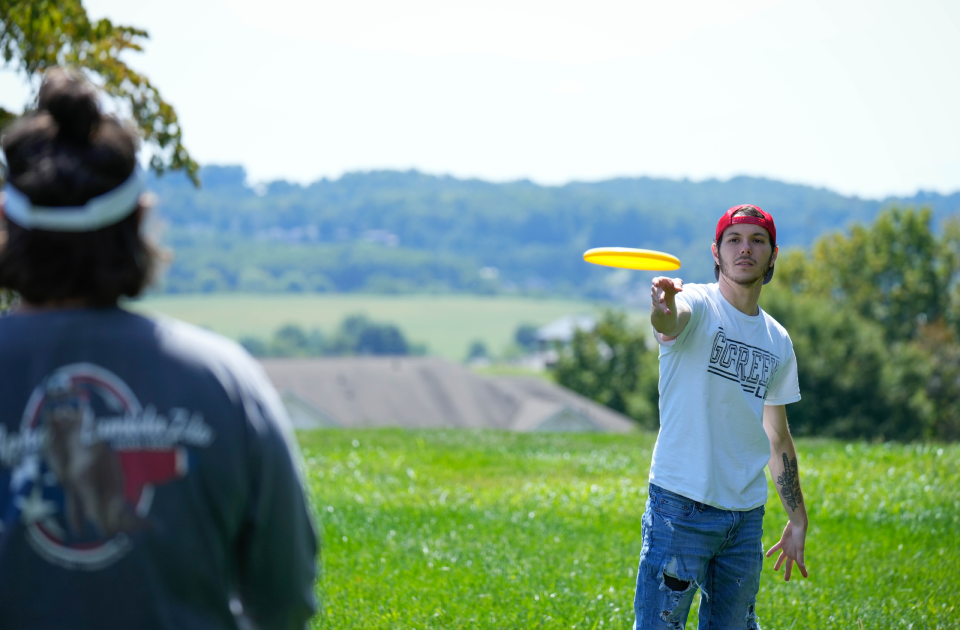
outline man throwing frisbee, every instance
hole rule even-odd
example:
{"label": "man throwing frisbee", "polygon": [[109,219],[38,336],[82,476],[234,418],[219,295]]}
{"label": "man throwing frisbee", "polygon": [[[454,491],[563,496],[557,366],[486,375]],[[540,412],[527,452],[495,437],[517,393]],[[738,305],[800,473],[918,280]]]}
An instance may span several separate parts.
{"label": "man throwing frisbee", "polygon": [[808,521],[799,480],[796,451],[787,424],[785,405],[800,400],[795,354],[787,331],[757,305],[762,286],[771,280],[777,256],[776,231],[773,217],[756,206],[742,205],[729,209],[718,221],[713,248],[717,283],[683,285],[682,279],[653,278],[651,319],[660,347],[660,429],[651,464],[649,496],[642,521],[642,544],[635,599],[636,629],[683,629],[695,592],[700,589],[699,630],[760,628],[755,606],[763,560],[761,536],[767,485],[763,469],[768,466],[789,519],[781,538],[766,554],[780,552],[774,570],[786,563],[785,579],[790,580],[794,561],[805,578],[807,574],[803,553]]}

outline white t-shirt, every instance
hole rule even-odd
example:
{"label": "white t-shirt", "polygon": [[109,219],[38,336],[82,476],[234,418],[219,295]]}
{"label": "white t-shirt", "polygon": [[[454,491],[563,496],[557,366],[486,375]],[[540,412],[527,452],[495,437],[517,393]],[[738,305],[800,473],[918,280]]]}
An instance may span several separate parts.
{"label": "white t-shirt", "polygon": [[653,455],[649,481],[661,487],[697,501],[725,510],[749,510],[765,504],[768,495],[764,469],[770,459],[770,443],[762,424],[763,405],[782,405],[800,400],[795,354],[787,331],[761,309],[758,315],[750,316],[739,311],[724,298],[717,284],[687,284],[675,299],[689,307],[692,313],[688,324],[675,340],[665,342],[657,335],[660,346],[660,409],[661,427]]}

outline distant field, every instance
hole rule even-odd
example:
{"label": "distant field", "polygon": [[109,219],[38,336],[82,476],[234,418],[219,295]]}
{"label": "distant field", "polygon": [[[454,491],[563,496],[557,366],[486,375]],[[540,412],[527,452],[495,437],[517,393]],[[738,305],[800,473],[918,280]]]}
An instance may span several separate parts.
{"label": "distant field", "polygon": [[[322,574],[317,589],[324,611],[313,620],[315,630],[484,629],[628,630],[633,622],[632,603],[653,435],[513,434],[499,432],[370,430],[352,431],[328,430],[300,434],[311,491],[320,517]],[[757,609],[764,630],[811,629],[957,628],[960,611],[960,445],[875,445],[799,440],[801,474],[811,522],[805,553],[810,579],[796,578],[787,583],[772,569],[773,558],[764,563]],[[771,487],[762,540],[766,549],[776,541],[787,519]],[[696,628],[695,612],[686,628]]]}
{"label": "distant field", "polygon": [[430,353],[458,361],[464,360],[471,341],[482,340],[490,352],[499,353],[511,342],[517,326],[522,323],[542,325],[562,316],[595,312],[596,306],[584,301],[459,295],[385,296],[353,294],[318,295],[288,294],[216,294],[155,297],[133,303],[131,308],[163,314],[206,327],[233,338],[248,335],[264,337],[286,323],[294,323],[307,328],[319,327],[325,333],[331,333],[348,314],[362,313],[373,319],[398,325],[410,341],[426,343]]}

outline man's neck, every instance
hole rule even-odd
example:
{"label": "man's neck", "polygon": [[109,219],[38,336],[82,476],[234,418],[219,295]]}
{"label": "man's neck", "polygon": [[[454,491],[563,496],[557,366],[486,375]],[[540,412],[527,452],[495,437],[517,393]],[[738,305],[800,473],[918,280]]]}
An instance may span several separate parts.
{"label": "man's neck", "polygon": [[762,287],[763,278],[761,278],[751,285],[744,286],[730,280],[721,272],[718,282],[721,293],[728,302],[738,310],[750,316],[755,316],[759,314],[758,302]]}

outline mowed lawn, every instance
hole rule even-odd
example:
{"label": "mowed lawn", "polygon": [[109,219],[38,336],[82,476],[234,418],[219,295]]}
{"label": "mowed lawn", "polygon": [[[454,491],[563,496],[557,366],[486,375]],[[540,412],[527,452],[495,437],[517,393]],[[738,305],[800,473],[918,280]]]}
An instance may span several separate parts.
{"label": "mowed lawn", "polygon": [[[632,625],[632,601],[653,435],[515,434],[495,432],[370,430],[327,430],[300,434],[310,488],[320,517],[322,576],[316,589],[323,606],[312,627],[332,630],[500,628],[627,629]],[[770,558],[765,563],[757,609],[764,629],[958,628],[960,620],[960,445],[876,445],[800,440],[800,467],[812,525],[806,544],[810,579],[795,578],[785,584]],[[774,543],[787,520],[771,488],[764,535],[765,548]],[[695,628],[695,613],[686,627]]]}
{"label": "mowed lawn", "polygon": [[512,342],[517,326],[523,323],[542,325],[565,315],[594,313],[598,308],[587,301],[464,295],[429,295],[395,296],[348,294],[230,294],[157,296],[130,303],[132,309],[163,314],[206,327],[235,339],[247,335],[267,337],[284,324],[293,323],[308,329],[316,327],[330,335],[347,315],[363,314],[374,320],[398,325],[409,341],[427,343],[429,353],[457,361],[465,360],[470,344],[475,340],[482,340],[490,352],[499,354]]}

